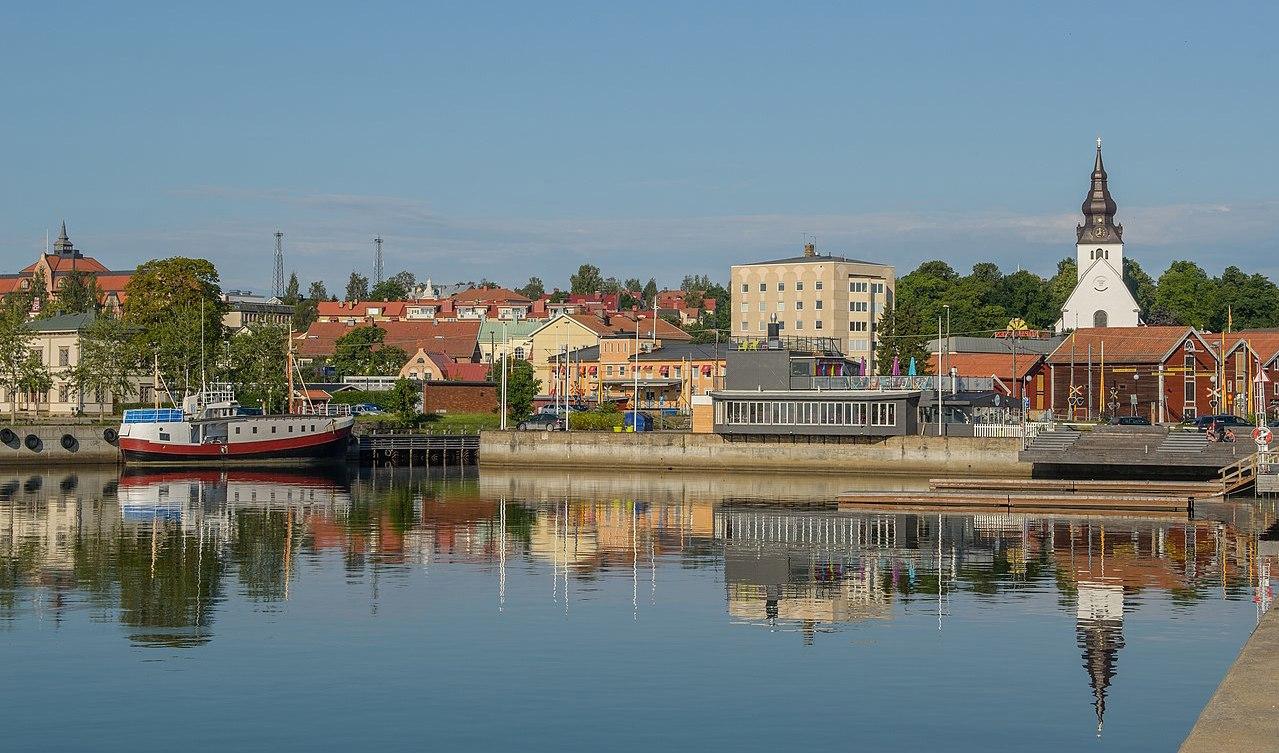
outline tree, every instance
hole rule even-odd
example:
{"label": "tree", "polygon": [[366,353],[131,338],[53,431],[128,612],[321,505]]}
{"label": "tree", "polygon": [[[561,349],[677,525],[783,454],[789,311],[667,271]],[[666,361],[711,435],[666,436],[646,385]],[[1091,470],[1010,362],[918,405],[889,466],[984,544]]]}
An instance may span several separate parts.
{"label": "tree", "polygon": [[1169,267],[1160,277],[1156,285],[1154,309],[1167,313],[1175,323],[1206,329],[1214,311],[1214,301],[1217,291],[1216,286],[1203,270],[1192,261],[1173,261]]}
{"label": "tree", "polygon": [[295,305],[301,301],[301,297],[300,284],[296,273],[291,273],[282,298],[282,303],[290,305]]}
{"label": "tree", "polygon": [[611,276],[604,280],[600,287],[599,292],[606,294],[613,294],[621,292],[622,288],[622,283],[615,277]]}
{"label": "tree", "polygon": [[600,290],[603,284],[603,280],[599,267],[589,264],[582,264],[577,273],[570,276],[570,292],[574,294],[590,294]]}
{"label": "tree", "polygon": [[248,327],[230,338],[227,351],[227,378],[233,385],[240,402],[248,405],[261,404],[268,413],[283,410],[287,404],[287,354],[289,331],[286,327],[268,324]]}
{"label": "tree", "polygon": [[408,300],[416,283],[416,277],[410,271],[401,271],[374,286],[368,295],[370,300],[389,301]]}
{"label": "tree", "polygon": [[545,293],[544,285],[542,279],[534,276],[529,278],[528,284],[516,291],[530,300],[536,300],[542,297]]}
{"label": "tree", "polygon": [[1149,312],[1153,309],[1155,304],[1156,286],[1154,281],[1142,268],[1139,263],[1129,257],[1124,257],[1122,274],[1125,284],[1134,298],[1141,312]]}
{"label": "tree", "polygon": [[643,288],[643,300],[646,307],[652,307],[656,298],[658,287],[654,279],[650,278]]}
{"label": "tree", "polygon": [[[1060,318],[1062,310],[1078,282],[1077,261],[1072,257],[1067,257],[1058,262],[1056,274],[1048,282],[1054,320]],[[1063,329],[1072,331],[1075,327],[1075,322],[1063,322]]]}
{"label": "tree", "polygon": [[139,267],[127,284],[123,320],[133,334],[132,345],[135,358],[144,363],[158,357],[160,369],[170,385],[182,384],[185,390],[199,381],[202,373],[222,349],[224,303],[220,299],[219,278],[214,265],[208,260],[174,257],[148,261]]}
{"label": "tree", "polygon": [[875,354],[876,367],[880,374],[890,374],[893,358],[897,357],[902,365],[908,364],[911,358],[915,358],[921,373],[927,373],[929,369],[929,356],[926,344],[930,339],[931,330],[920,317],[916,309],[898,307],[885,312],[881,318],[878,326],[879,342]]}
{"label": "tree", "polygon": [[701,296],[714,285],[707,275],[687,275],[681,281],[680,290],[700,296]]}
{"label": "tree", "polygon": [[555,289],[548,298],[551,303],[565,303],[568,299],[568,293]]}
{"label": "tree", "polygon": [[345,292],[345,300],[354,301],[369,300],[369,282],[368,278],[355,272],[352,272],[348,281]]}
{"label": "tree", "polygon": [[48,316],[97,312],[102,295],[94,274],[76,270],[62,276],[56,299],[42,309],[41,316]]}
{"label": "tree", "polygon": [[314,281],[308,286],[307,299],[315,301],[322,301],[331,300],[324,281]]}
{"label": "tree", "polygon": [[[507,367],[507,377],[506,390],[508,419],[513,422],[519,422],[531,413],[533,400],[540,390],[541,382],[535,377],[532,365],[527,361],[515,359],[506,359]],[[501,363],[499,362],[491,366],[488,373],[488,380],[500,384],[501,376]]]}
{"label": "tree", "polygon": [[998,289],[1002,306],[1009,318],[1019,317],[1025,320],[1031,329],[1051,329],[1060,317],[1060,311],[1054,307],[1050,286],[1044,279],[1033,273],[1026,270],[1020,270],[1001,279]]}
{"label": "tree", "polygon": [[18,388],[23,392],[33,396],[36,416],[39,416],[41,398],[46,395],[52,387],[53,383],[52,376],[43,363],[39,351],[27,351],[27,357],[23,360],[18,381]]}
{"label": "tree", "polygon": [[384,346],[385,330],[375,326],[364,326],[355,328],[337,340],[332,364],[342,376],[384,376],[398,373],[408,359],[408,355],[400,348]]}
{"label": "tree", "polygon": [[0,309],[0,385],[9,396],[11,403],[11,417],[16,420],[19,390],[24,374],[24,365],[30,353],[29,349],[32,336],[27,326],[26,317],[27,309],[23,307],[21,301],[9,300]]}
{"label": "tree", "polygon": [[638,293],[642,292],[643,284],[638,278],[627,278],[623,284],[623,290],[633,293]]}
{"label": "tree", "polygon": [[395,383],[387,398],[387,405],[394,412],[401,423],[405,425],[412,425],[420,415],[418,407],[421,394],[420,389],[411,381],[400,377]]}
{"label": "tree", "polygon": [[80,334],[80,347],[78,361],[68,374],[81,397],[91,393],[95,395],[94,402],[98,403],[100,417],[105,415],[105,402],[120,402],[132,389],[130,377],[138,365],[130,345],[132,334],[122,320],[100,313]]}

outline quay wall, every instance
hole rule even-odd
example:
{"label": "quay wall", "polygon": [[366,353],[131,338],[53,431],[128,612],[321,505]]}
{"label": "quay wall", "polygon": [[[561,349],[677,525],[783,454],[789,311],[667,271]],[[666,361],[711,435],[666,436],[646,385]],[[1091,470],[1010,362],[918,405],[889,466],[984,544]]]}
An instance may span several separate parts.
{"label": "quay wall", "polygon": [[483,431],[480,439],[479,462],[481,466],[500,466],[617,469],[728,470],[782,472],[991,475],[1030,477],[1031,464],[1018,461],[1021,439],[957,437],[909,437],[851,438],[857,441],[809,441],[805,438],[769,437],[767,441],[750,441],[711,434]]}
{"label": "quay wall", "polygon": [[[104,438],[103,433],[107,427],[98,425],[42,423],[34,424],[11,424],[0,420],[0,466],[96,464],[114,464],[120,462],[119,449]],[[2,441],[8,435],[1,432],[6,428],[14,434],[9,442]],[[63,445],[63,436],[70,436],[69,448]]]}

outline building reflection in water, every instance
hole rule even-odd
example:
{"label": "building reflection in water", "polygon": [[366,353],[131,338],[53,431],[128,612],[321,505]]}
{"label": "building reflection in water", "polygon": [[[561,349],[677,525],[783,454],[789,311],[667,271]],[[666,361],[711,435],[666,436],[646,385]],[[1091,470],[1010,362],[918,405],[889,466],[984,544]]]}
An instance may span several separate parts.
{"label": "building reflection in water", "polygon": [[232,594],[270,609],[288,600],[302,555],[337,554],[352,586],[366,584],[371,609],[376,611],[380,578],[448,564],[492,570],[496,609],[509,610],[507,570],[512,563],[550,575],[547,594],[567,611],[575,598],[590,598],[583,581],[628,581],[634,614],[659,601],[662,567],[722,569],[728,620],[800,635],[806,644],[850,624],[887,625],[905,609],[933,611],[944,630],[955,594],[985,595],[1036,589],[1056,592],[1063,614],[1074,613],[1076,639],[1090,688],[1099,734],[1124,644],[1124,609],[1139,609],[1143,590],[1164,592],[1181,605],[1213,598],[1249,598],[1276,531],[1273,504],[1222,505],[1194,521],[1167,519],[1078,519],[998,514],[956,515],[837,512],[827,501],[837,482],[670,475],[662,477],[588,475],[376,473],[355,479],[284,472],[159,472],[112,474],[85,471],[0,477],[0,614],[13,615],[33,603],[57,625],[71,595],[95,608],[112,610],[134,643],[188,647],[212,640],[218,607]]}

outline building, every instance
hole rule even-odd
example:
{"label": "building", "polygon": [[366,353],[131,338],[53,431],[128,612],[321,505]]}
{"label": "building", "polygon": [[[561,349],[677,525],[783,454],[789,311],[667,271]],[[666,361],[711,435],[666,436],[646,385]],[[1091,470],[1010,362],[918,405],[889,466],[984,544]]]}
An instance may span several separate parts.
{"label": "building", "polygon": [[478,337],[482,363],[492,363],[500,359],[505,352],[510,359],[527,360],[532,349],[532,334],[544,325],[547,321],[531,319],[511,321],[488,319],[481,324]]}
{"label": "building", "polygon": [[599,346],[601,338],[629,339],[631,350],[635,348],[636,338],[643,344],[646,340],[650,349],[658,347],[663,343],[686,342],[692,339],[689,334],[667,321],[632,313],[600,315],[589,314],[571,314],[553,317],[529,334],[529,348],[527,359],[534,368],[535,378],[541,381],[543,395],[550,395],[554,381],[550,365],[552,357],[564,353],[572,353]]}
{"label": "building", "polygon": [[730,287],[733,297],[732,336],[736,338],[765,338],[768,323],[775,322],[781,326],[781,333],[788,336],[829,338],[838,342],[841,350],[852,358],[866,358],[873,373],[877,325],[882,315],[894,306],[895,272],[892,266],[828,255],[818,255],[812,243],[805,245],[802,256],[732,266]]}
{"label": "building", "polygon": [[221,295],[221,299],[228,307],[222,321],[223,325],[235,333],[248,327],[263,325],[286,327],[292,326],[293,307],[282,302],[278,297],[255,295],[248,291],[233,290]]}
{"label": "building", "polygon": [[499,398],[498,386],[495,382],[479,380],[475,381],[432,381],[424,382],[422,396],[422,413],[437,414],[461,412],[474,413],[497,413]]}
{"label": "building", "polygon": [[1279,418],[1279,331],[1246,331],[1205,337],[1219,354],[1225,354],[1220,358],[1223,410],[1245,418],[1264,410],[1269,417]]}
{"label": "building", "polygon": [[1089,420],[1119,415],[1147,416],[1153,423],[1184,422],[1217,411],[1218,356],[1208,341],[1192,328],[1181,326],[1155,326],[1151,327],[1123,327],[1083,328],[1072,333],[1046,359],[1050,398],[1048,408],[1056,416],[1071,420]]}
{"label": "building", "polygon": [[63,221],[57,241],[53,243],[52,253],[46,253],[16,274],[0,276],[0,297],[15,293],[30,292],[37,277],[44,280],[44,297],[55,300],[69,273],[84,273],[92,276],[100,292],[99,302],[102,307],[116,314],[121,311],[125,296],[125,289],[136,270],[112,271],[96,259],[85,255],[72,244]]}
{"label": "building", "polygon": [[[991,378],[994,391],[1016,403],[1023,397],[1028,398],[1029,410],[1041,411],[1046,409],[1048,400],[1047,386],[1043,371],[1045,356],[1039,353],[950,353],[945,355],[945,367],[947,373],[958,377]],[[929,356],[929,373],[938,374],[939,360],[938,354],[934,353]]]}
{"label": "building", "polygon": [[337,340],[359,326],[372,326],[384,330],[384,345],[397,347],[411,355],[421,350],[431,353],[441,353],[459,362],[475,362],[479,360],[478,336],[480,321],[383,321],[367,322],[360,320],[357,322],[315,322],[305,332],[295,336],[296,352],[300,359],[308,361],[333,357]]}
{"label": "building", "polygon": [[919,411],[921,399],[932,383],[930,377],[883,378],[859,376],[860,366],[842,354],[833,339],[781,337],[774,330],[762,341],[735,339],[727,353],[724,387],[711,392],[714,430],[717,434],[735,436],[876,436],[913,435],[919,432]]}
{"label": "building", "polygon": [[[705,344],[677,341],[660,343],[654,348],[648,341],[641,341],[640,351],[636,357],[634,337],[600,337],[599,345],[575,351],[567,355],[556,354],[550,357],[552,380],[549,386],[542,385],[552,395],[566,394],[573,400],[600,403],[611,402],[648,409],[662,409],[685,413],[690,412],[694,396],[707,395],[724,383],[726,345]],[[639,401],[635,400],[636,383],[639,389]]]}
{"label": "building", "polygon": [[[18,411],[37,411],[42,414],[68,416],[83,413],[109,413],[113,411],[114,396],[94,393],[82,394],[76,388],[71,372],[79,364],[81,332],[91,325],[95,317],[91,312],[58,316],[32,321],[27,325],[32,337],[29,347],[52,377],[51,388],[46,395],[20,391],[16,396]],[[12,408],[15,395],[3,394],[4,403]]]}
{"label": "building", "polygon": [[482,320],[492,318],[508,321],[520,320],[528,317],[533,303],[530,299],[515,291],[498,287],[479,287],[455,293],[451,298],[459,320]]}
{"label": "building", "polygon": [[466,381],[483,380],[487,378],[490,365],[483,363],[461,362],[445,354],[436,352],[428,352],[424,349],[419,349],[415,354],[411,355],[399,372],[399,377],[422,381],[434,380],[439,381]]}
{"label": "building", "polygon": [[1117,206],[1108,189],[1108,177],[1103,164],[1100,137],[1097,146],[1090,187],[1082,206],[1084,222],[1076,227],[1077,283],[1062,309],[1062,317],[1057,324],[1057,331],[1096,327],[1136,327],[1140,322],[1139,306],[1123,279],[1123,226],[1114,222]]}

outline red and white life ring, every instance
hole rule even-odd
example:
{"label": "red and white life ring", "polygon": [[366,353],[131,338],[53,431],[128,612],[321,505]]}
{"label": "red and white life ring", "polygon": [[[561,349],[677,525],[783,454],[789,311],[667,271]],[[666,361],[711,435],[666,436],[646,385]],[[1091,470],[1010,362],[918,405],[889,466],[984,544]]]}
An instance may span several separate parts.
{"label": "red and white life ring", "polygon": [[1255,443],[1269,445],[1273,436],[1271,429],[1267,427],[1255,427],[1252,432],[1252,437]]}
{"label": "red and white life ring", "polygon": [[220,452],[222,455],[226,455],[228,450],[227,449],[227,445],[223,443],[220,447]]}

